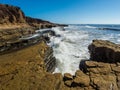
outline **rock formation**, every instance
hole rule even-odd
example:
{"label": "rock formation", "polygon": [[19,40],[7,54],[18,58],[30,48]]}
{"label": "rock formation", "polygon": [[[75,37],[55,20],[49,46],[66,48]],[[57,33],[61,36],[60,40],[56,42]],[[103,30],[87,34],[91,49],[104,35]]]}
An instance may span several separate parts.
{"label": "rock formation", "polygon": [[22,10],[18,7],[12,6],[5,4],[7,5],[3,4],[0,4],[0,18],[1,22],[0,20],[0,26],[3,28],[1,25],[6,25],[6,27],[10,25],[10,27],[9,28],[13,26],[15,26],[12,28],[18,27],[19,28],[23,28],[23,26],[26,27],[41,28],[40,25],[43,25],[42,28],[53,27],[51,26],[55,26],[58,24],[51,23],[51,22],[39,19],[37,19],[25,16],[25,15]]}
{"label": "rock formation", "polygon": [[45,77],[47,73],[46,71],[50,72],[54,71],[56,65],[55,58],[53,56],[51,48],[46,45],[44,41],[41,41],[41,42],[35,45],[30,46],[23,49],[6,54],[2,55],[0,55],[0,90],[7,90],[5,89],[12,90],[21,90],[19,89],[26,90],[30,89],[33,90],[39,90],[39,85],[41,81],[41,79]]}
{"label": "rock formation", "polygon": [[33,18],[29,17],[26,17],[26,22],[31,26],[39,29],[40,28],[49,28],[57,26],[57,24],[54,24],[48,21],[47,21],[40,19]]}
{"label": "rock formation", "polygon": [[110,28],[96,28],[99,30],[108,30],[119,31],[120,29]]}
{"label": "rock formation", "polygon": [[107,62],[112,63],[120,62],[120,45],[115,44],[111,42],[102,40],[93,40],[93,42],[91,45],[90,44],[88,48],[89,48],[91,60],[99,61],[103,62]]}
{"label": "rock formation", "polygon": [[[119,49],[120,51],[119,45],[113,43],[108,41],[100,40],[93,40],[93,42],[89,47],[90,52],[91,56],[91,60],[83,61],[82,60],[80,64],[80,68],[81,70],[76,71],[76,72],[75,76],[73,76],[68,73],[64,74],[64,84],[67,86],[65,90],[77,90],[79,87],[79,90],[120,90],[120,71],[119,54],[120,54]],[[67,88],[69,87],[70,89]]]}
{"label": "rock formation", "polygon": [[0,4],[0,46],[4,45],[8,42],[13,42],[20,38],[21,37],[27,35],[34,34],[35,32],[35,30],[42,28],[50,28],[56,26],[65,26],[63,25],[52,23],[51,22],[40,19],[33,18],[31,17],[25,16],[24,12],[18,7],[13,6],[5,4]]}
{"label": "rock formation", "polygon": [[10,24],[21,23],[25,23],[26,22],[25,18],[26,18],[24,14],[20,9],[19,7],[15,7],[7,5],[0,4],[0,21],[1,19],[0,24]]}
{"label": "rock formation", "polygon": [[[47,21],[44,21],[40,19],[34,19],[30,17],[26,17],[22,11],[21,12],[20,8],[7,5],[4,5],[0,4],[0,20],[1,18],[0,25],[0,90],[120,90],[120,45],[115,44],[111,42],[102,40],[94,40],[92,44],[88,46],[90,53],[90,60],[85,61],[81,61],[80,66],[80,70],[76,71],[75,75],[71,75],[70,73],[65,73],[63,77],[61,73],[56,73],[52,74],[51,72],[53,72],[55,68],[56,64],[56,60],[54,56],[53,55],[53,50],[45,43],[44,38],[40,37],[34,38],[36,39],[22,40],[18,40],[17,38],[35,33],[35,28],[48,28],[52,26],[56,26],[56,24],[51,23]],[[54,35],[56,34],[52,32],[51,32],[50,33]],[[37,43],[33,43],[36,42],[37,40]]]}
{"label": "rock formation", "polygon": [[6,44],[8,42],[14,42],[20,38],[20,37],[32,34],[34,34],[36,29],[45,28],[49,28],[55,26],[57,26],[57,24],[51,23],[51,22],[39,19],[37,19],[25,16],[24,12],[18,7],[12,6],[5,4],[0,4],[0,46],[2,46]]}
{"label": "rock formation", "polygon": [[[87,61],[81,61],[80,66],[81,70],[77,70],[74,76],[68,73],[65,73],[63,77],[62,74],[58,73],[53,73],[55,74],[49,73],[54,71],[56,65],[56,61],[53,55],[53,51],[52,48],[48,47],[45,42],[42,39],[39,43],[31,46],[26,47],[23,49],[11,52],[6,54],[0,55],[0,89],[3,90],[9,89],[16,90],[22,89],[23,90],[120,90],[120,64],[116,58],[118,57],[114,57],[114,62],[112,63],[108,63],[100,58],[99,57],[103,56],[100,53],[98,58],[92,56],[92,58],[96,58],[96,61],[89,60]],[[113,54],[116,46],[118,52],[118,45],[117,45],[107,41],[100,40],[96,40],[89,46],[90,52],[96,51],[94,52],[98,53],[102,50],[102,53],[107,53],[107,51],[103,52],[105,50],[109,47],[111,49]],[[103,47],[103,46],[105,47],[101,49],[102,46]]]}

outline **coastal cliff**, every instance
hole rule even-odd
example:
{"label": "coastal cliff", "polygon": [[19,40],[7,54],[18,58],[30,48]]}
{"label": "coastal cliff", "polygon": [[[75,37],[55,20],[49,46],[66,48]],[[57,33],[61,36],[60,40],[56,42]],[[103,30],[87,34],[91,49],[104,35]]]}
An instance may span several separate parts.
{"label": "coastal cliff", "polygon": [[1,18],[0,24],[3,25],[1,24],[6,25],[4,24],[8,25],[11,24],[15,24],[26,23],[25,17],[26,18],[24,13],[21,11],[19,7],[15,7],[7,5],[1,4],[0,5],[0,20]]}
{"label": "coastal cliff", "polygon": [[[11,29],[16,28],[41,28],[41,27],[45,28],[55,26],[58,24],[51,23],[51,22],[40,19],[38,19],[30,17],[25,16],[24,12],[19,8],[21,7],[17,7],[5,4],[0,4],[0,21],[1,19],[0,23],[0,27],[1,29],[5,29],[9,28],[7,29],[13,28]],[[6,27],[3,27],[4,26]]]}
{"label": "coastal cliff", "polygon": [[19,39],[20,37],[33,34],[35,33],[35,30],[37,30],[41,28],[49,28],[54,27],[59,25],[61,24],[55,24],[48,21],[42,20],[43,19],[38,19],[26,16],[22,10],[18,7],[5,4],[0,4],[0,46],[2,46],[6,44],[8,42],[13,42]]}

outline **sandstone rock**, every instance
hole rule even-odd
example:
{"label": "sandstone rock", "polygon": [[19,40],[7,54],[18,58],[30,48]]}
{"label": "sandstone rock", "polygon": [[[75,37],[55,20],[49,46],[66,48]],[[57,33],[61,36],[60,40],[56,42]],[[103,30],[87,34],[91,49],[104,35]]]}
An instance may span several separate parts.
{"label": "sandstone rock", "polygon": [[99,90],[113,90],[111,89],[115,90],[118,90],[118,87],[117,87],[115,75],[102,75],[104,76],[101,75],[97,77],[92,78],[94,77],[91,78],[91,84],[93,81],[93,87]]}
{"label": "sandstone rock", "polygon": [[[33,34],[35,33],[35,30],[37,30],[41,28],[49,28],[57,26],[63,26],[59,24],[51,23],[51,22],[40,19],[38,19],[30,17],[25,16],[25,15],[22,10],[18,7],[5,4],[0,4],[0,45],[4,45],[6,43],[11,41],[15,41],[19,39],[20,37]],[[50,33],[54,34],[53,32]]]}
{"label": "sandstone rock", "polygon": [[45,28],[50,28],[56,26],[56,25],[48,21],[47,21],[40,19],[28,17],[26,17],[26,21],[29,25],[39,29],[42,28],[40,29]]}
{"label": "sandstone rock", "polygon": [[115,90],[119,90],[118,84],[119,84],[117,81],[116,76],[117,78],[116,74],[117,75],[115,70],[111,68],[116,67],[117,67],[116,64],[105,63],[101,62],[89,61],[85,61],[85,65],[87,66],[85,66],[87,70],[87,73],[89,73],[89,77],[91,81],[90,84],[94,89],[103,90],[107,90],[111,89]]}
{"label": "sandstone rock", "polygon": [[85,64],[86,62],[87,71],[91,73],[100,74],[108,74],[112,72],[111,67],[109,63],[105,63],[92,61],[86,61]]}
{"label": "sandstone rock", "polygon": [[79,87],[89,86],[90,81],[89,77],[83,76],[81,77],[77,77],[73,80],[74,86],[81,86]]}
{"label": "sandstone rock", "polygon": [[71,87],[73,82],[73,80],[66,80],[65,82],[65,86],[66,85],[69,87]]}
{"label": "sandstone rock", "polygon": [[64,79],[65,81],[68,80],[72,80],[73,78],[73,76],[69,73],[65,73],[64,75]]}
{"label": "sandstone rock", "polygon": [[86,76],[85,73],[84,74],[81,70],[77,70],[75,73],[76,78],[77,77]]}
{"label": "sandstone rock", "polygon": [[[55,76],[52,74],[48,73],[48,75],[47,73],[45,77],[41,79],[41,83],[39,87],[39,90],[62,90],[62,84],[63,84],[61,79],[59,78],[61,77],[57,78],[56,79],[56,74]],[[60,74],[60,76],[61,76],[61,75]]]}
{"label": "sandstone rock", "polygon": [[[40,19],[33,18],[29,17],[26,17],[22,10],[21,11],[20,7],[11,6],[6,4],[0,4],[0,21],[1,19],[0,24],[3,25],[9,25],[7,26],[12,25],[17,25],[15,24],[19,25],[17,26],[22,25],[29,27],[27,26],[31,27],[29,26],[36,28],[38,28],[39,29],[41,24],[42,26],[43,24],[43,28],[49,28],[57,25],[58,24],[54,24],[48,21],[47,21]],[[20,27],[24,28],[22,26]]]}
{"label": "sandstone rock", "polygon": [[[0,55],[0,90],[18,90],[22,89],[23,90],[40,90],[39,87],[41,83],[39,82],[43,82],[44,78],[46,78],[46,80],[49,80],[49,77],[54,77],[54,82],[58,83],[58,86],[56,85],[56,89],[57,87],[59,88],[59,82],[62,81],[62,75],[57,75],[57,74],[54,76],[51,74],[47,76],[45,76],[46,74],[46,70],[44,61],[44,57],[46,52],[49,48],[45,43],[46,42],[40,42],[40,43],[17,51],[2,55]],[[55,85],[54,83],[53,86]],[[51,78],[50,80],[52,80]],[[42,90],[44,90],[43,88]],[[42,51],[39,51],[40,50]]]}
{"label": "sandstone rock", "polygon": [[90,80],[89,76],[83,73],[82,71],[78,70],[75,75],[75,77],[73,81],[74,85],[77,86],[89,86],[90,82]]}
{"label": "sandstone rock", "polygon": [[120,46],[111,42],[102,40],[93,40],[93,42],[91,45],[90,44],[88,48],[89,48],[91,60],[93,60],[103,62],[108,62],[113,63],[120,62]]}
{"label": "sandstone rock", "polygon": [[84,90],[97,90],[91,86],[87,86],[89,87],[84,87]]}
{"label": "sandstone rock", "polygon": [[120,74],[118,75],[117,76],[117,85],[120,90]]}
{"label": "sandstone rock", "polygon": [[120,66],[119,66],[112,64],[111,66],[113,71],[117,74],[118,73],[120,73]]}
{"label": "sandstone rock", "polygon": [[[71,87],[70,90],[84,90],[84,88],[80,87]],[[66,90],[66,89],[65,88],[65,90]]]}
{"label": "sandstone rock", "polygon": [[25,20],[25,16],[23,12],[21,11],[19,7],[15,7],[7,5],[0,4],[0,20],[1,18],[0,24],[7,23],[5,24],[14,23],[22,23],[27,22]]}

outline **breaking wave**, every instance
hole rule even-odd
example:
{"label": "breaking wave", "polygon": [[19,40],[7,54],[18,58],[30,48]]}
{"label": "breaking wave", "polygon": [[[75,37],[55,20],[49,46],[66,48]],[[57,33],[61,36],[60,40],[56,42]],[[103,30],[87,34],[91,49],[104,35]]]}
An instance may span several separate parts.
{"label": "breaking wave", "polygon": [[63,30],[63,29],[59,27],[54,28],[52,29],[56,32],[57,36],[54,36],[50,38],[51,43],[50,41],[49,45],[53,47],[54,53],[55,58],[56,56],[57,62],[57,66],[55,70],[55,72],[65,73],[68,72],[72,74],[74,74],[77,69],[79,69],[79,65],[81,60],[85,60],[89,59],[88,46],[91,43],[93,39],[97,39],[108,40],[116,43],[120,43],[120,34],[113,31],[103,31],[95,29],[91,29],[91,27],[94,28],[95,28],[95,27],[77,25],[70,25],[69,27],[63,28],[66,30]]}

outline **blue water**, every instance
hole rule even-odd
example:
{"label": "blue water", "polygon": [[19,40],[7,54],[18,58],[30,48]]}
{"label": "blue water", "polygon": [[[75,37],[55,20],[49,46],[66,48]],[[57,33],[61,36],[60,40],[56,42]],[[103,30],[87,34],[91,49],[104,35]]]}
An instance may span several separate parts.
{"label": "blue water", "polygon": [[55,72],[59,72],[64,73],[68,72],[72,74],[74,74],[77,69],[79,69],[79,65],[81,60],[86,60],[90,58],[89,52],[88,50],[88,46],[93,42],[91,41],[95,39],[102,40],[108,40],[115,43],[120,44],[120,30],[115,31],[110,29],[111,30],[100,30],[97,28],[112,28],[116,29],[120,28],[120,25],[89,25],[83,24],[85,25],[70,25],[67,27],[65,27],[65,30],[62,30],[62,29],[58,27],[52,29],[57,33],[55,34],[57,34],[61,36],[62,37],[51,37],[51,43],[48,44],[53,47],[54,53],[54,55],[57,59],[57,67],[55,71]]}

